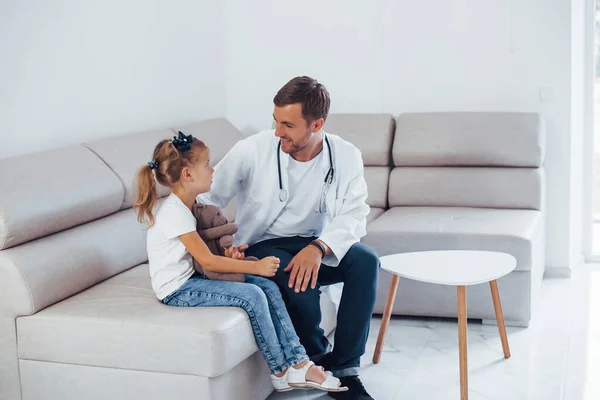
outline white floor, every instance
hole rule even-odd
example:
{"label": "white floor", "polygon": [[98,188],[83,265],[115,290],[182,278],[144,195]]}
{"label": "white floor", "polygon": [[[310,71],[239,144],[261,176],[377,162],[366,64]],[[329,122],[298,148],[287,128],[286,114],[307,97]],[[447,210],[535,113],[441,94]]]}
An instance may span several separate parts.
{"label": "white floor", "polygon": [[[484,326],[478,321],[470,321],[468,330],[469,396],[471,400],[509,399],[514,400],[600,400],[600,300],[600,266],[587,265],[577,268],[570,279],[544,279],[535,318],[529,328],[507,328],[512,357],[506,361],[503,357],[497,326]],[[374,365],[371,360],[380,322],[380,318],[373,318],[367,351],[362,361],[361,379],[375,400],[394,400],[415,399],[424,400],[459,399],[457,332],[456,320],[393,318],[390,324],[380,364]],[[330,397],[316,391],[296,391],[270,395],[269,400],[298,399],[326,399]]]}

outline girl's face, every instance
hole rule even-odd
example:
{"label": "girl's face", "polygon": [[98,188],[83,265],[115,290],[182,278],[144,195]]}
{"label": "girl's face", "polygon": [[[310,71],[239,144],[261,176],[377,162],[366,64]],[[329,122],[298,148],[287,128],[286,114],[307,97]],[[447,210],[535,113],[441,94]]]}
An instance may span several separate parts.
{"label": "girl's face", "polygon": [[209,150],[205,150],[196,161],[189,169],[189,181],[187,182],[190,190],[196,195],[209,192],[211,188],[214,170],[210,164],[210,154]]}

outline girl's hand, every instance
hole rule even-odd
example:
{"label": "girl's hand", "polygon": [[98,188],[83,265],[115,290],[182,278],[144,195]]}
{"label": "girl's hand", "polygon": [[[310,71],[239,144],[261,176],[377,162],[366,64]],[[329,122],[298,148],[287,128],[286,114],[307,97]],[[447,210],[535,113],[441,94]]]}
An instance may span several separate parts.
{"label": "girl's hand", "polygon": [[280,262],[279,258],[271,256],[262,259],[256,262],[257,268],[256,274],[261,276],[268,277],[273,277],[276,273],[279,267]]}
{"label": "girl's hand", "polygon": [[225,257],[241,260],[245,258],[243,251],[247,249],[249,245],[242,245],[237,247],[235,246],[230,247],[226,249],[225,250]]}

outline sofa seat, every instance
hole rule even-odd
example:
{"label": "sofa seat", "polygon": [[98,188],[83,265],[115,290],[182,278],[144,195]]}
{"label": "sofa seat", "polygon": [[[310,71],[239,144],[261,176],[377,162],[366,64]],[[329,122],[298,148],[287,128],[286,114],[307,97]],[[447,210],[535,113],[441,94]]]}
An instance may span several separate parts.
{"label": "sofa seat", "polygon": [[367,225],[371,223],[385,212],[384,208],[370,207],[370,211],[366,218],[367,224]]}
{"label": "sofa seat", "polygon": [[482,250],[506,252],[513,255],[517,260],[516,270],[530,270],[535,256],[537,238],[540,233],[542,214],[535,210],[501,209],[458,207],[395,207],[388,210],[369,224],[363,242],[373,247],[381,256],[398,253],[433,250]]}
{"label": "sofa seat", "polygon": [[[18,328],[19,358],[24,359],[70,364],[135,370],[195,375],[211,378],[223,375],[258,351],[247,314],[241,308],[185,308],[169,307],[159,302],[151,288],[147,263],[143,264],[96,285],[78,294],[28,317],[22,317],[17,320]],[[322,295],[324,330],[330,334],[335,322],[335,307],[327,295]]]}

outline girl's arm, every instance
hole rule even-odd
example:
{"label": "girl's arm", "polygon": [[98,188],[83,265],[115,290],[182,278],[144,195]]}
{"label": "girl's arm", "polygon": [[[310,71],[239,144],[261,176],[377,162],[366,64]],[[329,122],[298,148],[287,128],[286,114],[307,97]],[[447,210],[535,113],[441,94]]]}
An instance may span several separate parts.
{"label": "girl's arm", "polygon": [[257,274],[257,262],[240,260],[219,256],[212,254],[208,247],[195,230],[194,231],[178,236],[181,241],[190,253],[203,268],[211,272],[230,273]]}

